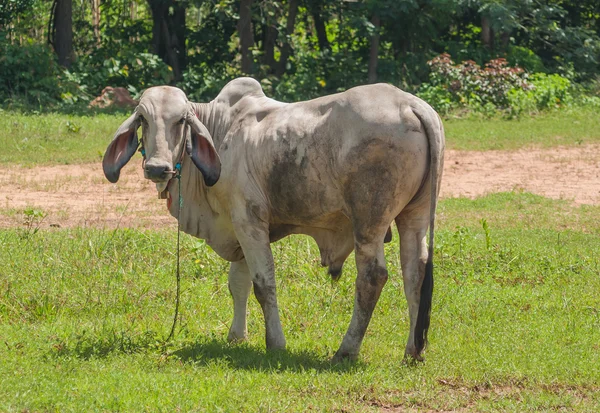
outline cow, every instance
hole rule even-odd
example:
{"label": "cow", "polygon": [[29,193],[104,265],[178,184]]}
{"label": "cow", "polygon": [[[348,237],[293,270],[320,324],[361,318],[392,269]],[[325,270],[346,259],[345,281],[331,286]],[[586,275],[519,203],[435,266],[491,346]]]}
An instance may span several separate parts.
{"label": "cow", "polygon": [[[390,224],[395,221],[400,237],[401,266],[410,319],[409,334],[404,357],[421,361],[429,327],[433,285],[433,254],[435,213],[442,175],[445,138],[441,120],[437,113],[424,101],[391,85],[377,84],[354,87],[344,92],[296,103],[283,103],[267,97],[258,81],[251,78],[238,78],[228,83],[210,103],[191,103],[181,89],[168,86],[151,87],[145,91],[132,115],[120,125],[102,160],[104,175],[112,184],[118,181],[121,169],[141,146],[144,157],[144,176],[156,184],[157,192],[165,198],[171,215],[178,217],[179,186],[174,183],[179,166],[182,206],[178,219],[181,229],[186,233],[204,240],[221,257],[230,262],[228,284],[233,300],[233,319],[227,338],[232,342],[247,339],[246,311],[248,299],[252,288],[264,314],[267,349],[280,349],[286,346],[279,315],[273,257],[270,244],[291,234],[306,234],[316,240],[322,261],[334,280],[339,277],[345,260],[354,250],[357,269],[353,314],[347,331],[333,360],[356,359],[372,314],[388,276],[384,254],[384,241],[391,239]],[[141,125],[142,135],[138,141],[137,130]]]}

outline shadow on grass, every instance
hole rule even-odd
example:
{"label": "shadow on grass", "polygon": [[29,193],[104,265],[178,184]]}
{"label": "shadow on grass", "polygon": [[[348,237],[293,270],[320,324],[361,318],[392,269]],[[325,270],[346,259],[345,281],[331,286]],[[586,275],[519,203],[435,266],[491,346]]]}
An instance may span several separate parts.
{"label": "shadow on grass", "polygon": [[176,359],[184,363],[199,365],[207,365],[216,361],[227,363],[231,368],[264,371],[303,371],[307,370],[347,372],[364,369],[364,364],[360,362],[345,361],[340,363],[333,363],[323,355],[310,350],[283,350],[267,351],[262,347],[253,346],[247,343],[230,344],[224,341],[213,338],[200,338],[194,341],[177,341],[166,344],[153,332],[149,331],[144,333],[114,332],[104,335],[98,335],[85,332],[53,343],[48,356],[52,358],[73,358],[85,360],[106,358],[117,355],[139,354],[144,353],[151,357],[155,355],[169,359]]}
{"label": "shadow on grass", "polygon": [[160,350],[162,344],[156,333],[149,331],[142,333],[135,333],[123,331],[119,332],[115,331],[108,332],[103,334],[84,332],[59,340],[52,344],[52,349],[49,354],[54,357],[69,357],[86,360],[94,358],[106,358],[114,354],[132,354],[146,352],[154,350]]}
{"label": "shadow on grass", "polygon": [[365,366],[360,362],[345,361],[340,363],[333,363],[321,354],[308,350],[297,351],[293,350],[275,350],[267,351],[261,347],[255,347],[246,343],[230,344],[213,338],[212,340],[201,340],[183,345],[182,347],[169,353],[169,355],[175,357],[185,363],[192,363],[198,365],[206,365],[214,361],[226,362],[231,368],[264,371],[291,371],[295,372],[308,370],[345,372],[359,370]]}

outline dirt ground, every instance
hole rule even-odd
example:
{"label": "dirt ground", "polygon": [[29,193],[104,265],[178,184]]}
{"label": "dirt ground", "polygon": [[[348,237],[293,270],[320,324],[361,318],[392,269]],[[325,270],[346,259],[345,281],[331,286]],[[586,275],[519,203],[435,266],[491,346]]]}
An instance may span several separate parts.
{"label": "dirt ground", "polygon": [[[123,169],[120,181],[116,184],[111,184],[104,178],[100,163],[79,165],[26,168],[0,166],[0,224],[0,228],[39,224],[41,213],[44,217],[40,227],[97,227],[101,228],[130,227],[154,228],[175,225],[175,220],[167,213],[165,200],[159,200],[153,184],[143,179],[140,161],[131,163]],[[443,182],[441,192],[442,197],[465,197],[474,198],[490,193],[520,189],[555,199],[565,199],[577,204],[600,205],[600,145],[587,145],[576,147],[563,147],[548,149],[526,149],[515,151],[466,152],[450,150],[446,151]]]}

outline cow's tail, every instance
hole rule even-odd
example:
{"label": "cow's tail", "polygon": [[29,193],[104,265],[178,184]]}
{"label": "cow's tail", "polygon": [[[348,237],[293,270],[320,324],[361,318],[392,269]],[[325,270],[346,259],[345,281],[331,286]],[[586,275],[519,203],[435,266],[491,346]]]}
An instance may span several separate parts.
{"label": "cow's tail", "polygon": [[419,306],[414,337],[417,355],[421,353],[427,344],[427,334],[430,324],[430,317],[432,302],[432,297],[434,284],[433,271],[434,239],[435,217],[437,202],[443,167],[443,157],[445,142],[444,132],[441,120],[438,114],[428,105],[421,101],[417,101],[413,106],[413,111],[420,121],[424,128],[429,143],[430,163],[430,169],[429,173],[431,194],[430,203],[430,211],[429,234],[428,256],[425,269],[425,275],[421,286]]}

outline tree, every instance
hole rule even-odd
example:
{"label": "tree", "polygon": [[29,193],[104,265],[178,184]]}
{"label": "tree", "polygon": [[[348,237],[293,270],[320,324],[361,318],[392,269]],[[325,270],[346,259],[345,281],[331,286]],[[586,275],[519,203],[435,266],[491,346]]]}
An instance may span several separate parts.
{"label": "tree", "polygon": [[291,37],[294,31],[296,18],[298,11],[298,0],[288,0],[288,14],[286,26],[285,37],[281,51],[277,74],[279,76],[283,75],[287,69],[287,65],[289,57],[291,53],[291,42],[290,44]]}
{"label": "tree", "polygon": [[327,17],[325,13],[325,5],[326,1],[320,0],[308,0],[308,8],[313,19],[314,24],[319,48],[321,52],[329,51],[331,50],[331,46],[327,37],[326,27],[327,21]]}
{"label": "tree", "polygon": [[153,22],[153,37],[152,44],[154,53],[158,56],[173,69],[174,81],[180,81],[183,77],[183,72],[187,65],[186,40],[186,9],[187,5],[184,1],[168,0],[147,0],[151,10]]}
{"label": "tree", "polygon": [[53,47],[58,57],[58,62],[60,65],[69,68],[75,59],[73,47],[72,14],[72,0],[54,0],[52,7],[49,25],[49,42]]}
{"label": "tree", "polygon": [[91,0],[92,10],[92,24],[94,35],[95,40],[98,45],[101,41],[100,34],[100,0]]}
{"label": "tree", "polygon": [[241,66],[242,72],[248,74],[252,73],[253,67],[253,61],[250,48],[254,45],[254,38],[252,26],[252,11],[251,9],[253,0],[241,0],[240,3],[239,19],[238,24],[238,30],[240,42]]}
{"label": "tree", "polygon": [[4,29],[8,24],[22,13],[31,8],[35,0],[14,0],[12,1],[6,1],[0,2],[0,29]]}
{"label": "tree", "polygon": [[378,11],[374,11],[371,20],[374,30],[370,40],[370,48],[368,70],[368,83],[375,83],[377,80],[377,71],[378,61],[379,45],[380,37],[379,30],[380,32],[381,22],[380,17]]}

